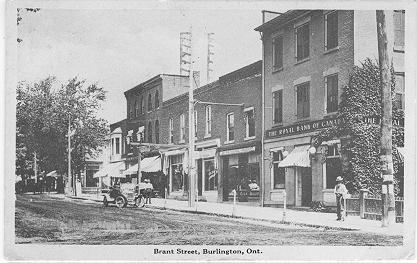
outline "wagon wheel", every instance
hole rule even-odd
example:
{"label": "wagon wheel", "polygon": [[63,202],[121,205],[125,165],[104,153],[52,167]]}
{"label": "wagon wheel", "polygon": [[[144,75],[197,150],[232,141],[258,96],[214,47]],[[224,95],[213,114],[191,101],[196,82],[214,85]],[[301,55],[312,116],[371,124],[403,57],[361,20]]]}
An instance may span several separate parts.
{"label": "wagon wheel", "polygon": [[117,196],[115,200],[115,203],[118,208],[120,208],[125,207],[126,203],[125,199],[121,196]]}
{"label": "wagon wheel", "polygon": [[143,197],[142,196],[138,196],[135,201],[135,206],[138,207],[144,207],[145,203],[145,201]]}
{"label": "wagon wheel", "polygon": [[106,197],[104,197],[103,200],[103,205],[104,207],[108,207],[108,201]]}

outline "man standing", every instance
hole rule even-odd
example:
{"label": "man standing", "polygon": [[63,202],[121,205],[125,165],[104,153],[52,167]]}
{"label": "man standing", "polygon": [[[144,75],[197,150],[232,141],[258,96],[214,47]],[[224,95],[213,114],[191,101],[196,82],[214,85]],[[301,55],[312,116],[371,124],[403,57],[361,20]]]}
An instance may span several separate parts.
{"label": "man standing", "polygon": [[151,199],[153,188],[153,186],[151,182],[150,183],[150,179],[146,179],[144,180],[145,182],[145,203],[147,204],[151,204]]}
{"label": "man standing", "polygon": [[344,184],[343,183],[343,178],[340,176],[339,175],[336,179],[336,183],[337,183],[335,187],[334,192],[336,196],[337,212],[337,221],[344,220],[345,212],[344,200],[348,192]]}

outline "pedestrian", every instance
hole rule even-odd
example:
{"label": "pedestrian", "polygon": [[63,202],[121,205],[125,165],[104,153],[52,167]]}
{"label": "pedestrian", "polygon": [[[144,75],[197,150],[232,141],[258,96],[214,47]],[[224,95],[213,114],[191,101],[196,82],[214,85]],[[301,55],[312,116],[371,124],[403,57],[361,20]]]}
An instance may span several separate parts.
{"label": "pedestrian", "polygon": [[153,186],[150,180],[151,179],[147,179],[143,180],[145,181],[145,203],[147,204],[151,204],[151,198],[153,190]]}
{"label": "pedestrian", "polygon": [[344,201],[348,193],[346,187],[343,183],[343,178],[340,176],[339,175],[336,179],[336,185],[334,190],[335,196],[336,194],[337,214],[337,219],[338,221],[343,220],[344,222],[345,216],[345,205]]}

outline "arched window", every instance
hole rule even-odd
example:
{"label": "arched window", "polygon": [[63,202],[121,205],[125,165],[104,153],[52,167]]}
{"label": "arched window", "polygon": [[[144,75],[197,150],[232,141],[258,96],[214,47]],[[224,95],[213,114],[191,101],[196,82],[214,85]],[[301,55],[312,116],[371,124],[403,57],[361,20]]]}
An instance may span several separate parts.
{"label": "arched window", "polygon": [[157,143],[158,145],[159,141],[159,120],[156,120],[155,123],[155,143]]}
{"label": "arched window", "polygon": [[138,117],[140,113],[139,110],[139,106],[140,100],[139,102],[139,98],[138,96],[135,102],[136,117],[137,116]]}
{"label": "arched window", "polygon": [[145,110],[145,107],[144,98],[145,97],[141,96],[140,101],[140,114],[144,114]]}
{"label": "arched window", "polygon": [[152,122],[149,122],[148,125],[148,142],[151,143],[152,141]]}
{"label": "arched window", "polygon": [[159,94],[158,89],[155,94],[155,109],[159,108]]}
{"label": "arched window", "polygon": [[152,110],[152,96],[150,93],[148,96],[148,105],[147,110],[150,111]]}
{"label": "arched window", "polygon": [[138,115],[138,109],[137,100],[135,100],[134,105],[134,117],[137,117]]}

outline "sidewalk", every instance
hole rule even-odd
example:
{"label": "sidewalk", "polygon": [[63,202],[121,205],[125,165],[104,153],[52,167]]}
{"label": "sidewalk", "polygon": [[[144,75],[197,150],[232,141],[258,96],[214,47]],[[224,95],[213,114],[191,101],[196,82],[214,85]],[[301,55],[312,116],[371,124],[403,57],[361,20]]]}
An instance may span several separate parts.
{"label": "sidewalk", "polygon": [[[403,224],[398,223],[388,228],[382,228],[380,221],[362,219],[358,216],[348,216],[345,221],[336,221],[336,214],[304,211],[299,211],[286,209],[286,217],[284,223],[283,220],[283,208],[260,207],[241,205],[237,204],[234,209],[233,204],[225,203],[198,202],[197,207],[189,207],[187,201],[183,201],[168,199],[154,198],[151,205],[146,206],[161,209],[165,209],[186,212],[209,214],[221,216],[231,216],[243,218],[283,223],[295,224],[314,227],[320,227],[345,230],[358,230],[380,234],[399,235],[403,235]],[[93,195],[84,195],[80,197],[70,197],[76,199],[83,199],[101,202],[101,196]]]}

